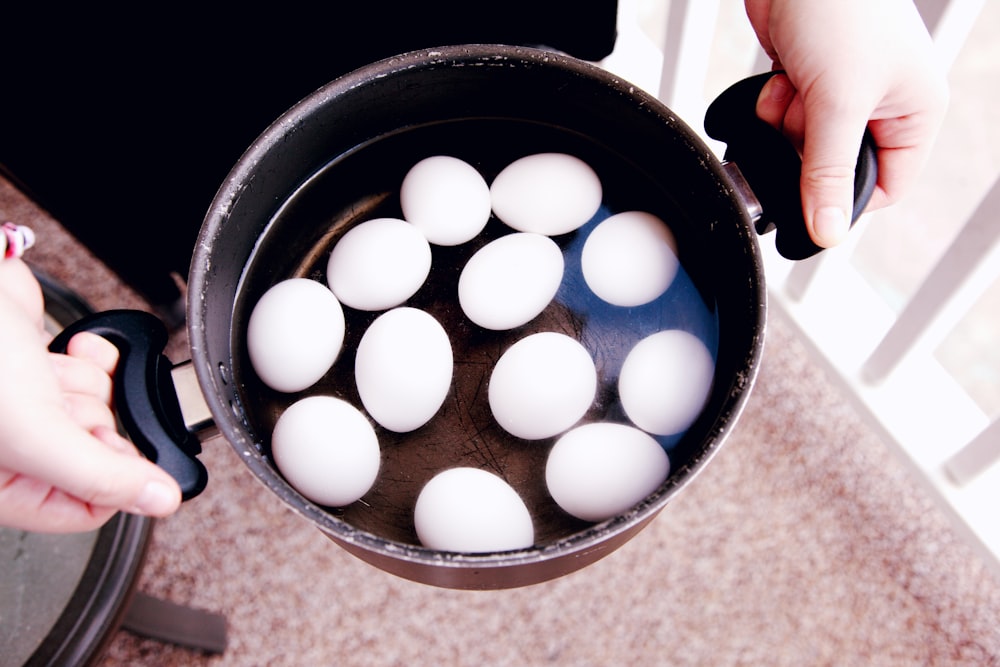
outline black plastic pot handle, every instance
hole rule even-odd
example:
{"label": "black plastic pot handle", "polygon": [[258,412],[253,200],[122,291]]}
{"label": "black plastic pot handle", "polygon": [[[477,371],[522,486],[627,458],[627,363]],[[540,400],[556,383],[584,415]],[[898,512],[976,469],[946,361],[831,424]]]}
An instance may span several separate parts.
{"label": "black plastic pot handle", "polygon": [[[823,249],[810,239],[803,214],[800,187],[801,160],[796,150],[780,131],[757,117],[756,104],[765,83],[779,71],[772,71],[739,81],[716,98],[708,108],[705,119],[705,129],[709,136],[726,144],[725,160],[736,164],[761,204],[762,216],[757,222],[757,232],[761,234],[776,229],[775,247],[783,257],[795,260],[808,258]],[[855,169],[854,202],[851,225],[858,219],[871,197],[877,180],[877,156],[875,142],[866,129]]]}
{"label": "black plastic pot handle", "polygon": [[188,500],[203,491],[207,483],[207,470],[196,457],[201,451],[200,440],[186,428],[170,373],[172,364],[163,354],[168,338],[166,328],[160,320],[148,313],[136,310],[111,310],[90,315],[68,326],[54,338],[49,347],[51,352],[65,353],[70,338],[83,330],[103,336],[117,347],[120,355],[113,380],[115,410],[126,432],[140,452],[176,479],[181,489],[183,499]]}

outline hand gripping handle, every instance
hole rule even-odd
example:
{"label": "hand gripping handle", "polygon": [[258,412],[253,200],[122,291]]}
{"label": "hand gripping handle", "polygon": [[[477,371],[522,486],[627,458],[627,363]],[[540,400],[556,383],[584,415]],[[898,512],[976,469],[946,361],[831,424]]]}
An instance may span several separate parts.
{"label": "hand gripping handle", "polygon": [[136,310],[112,310],[89,315],[68,326],[54,338],[49,347],[51,352],[65,353],[70,338],[77,333],[87,331],[104,337],[117,347],[120,355],[113,379],[113,393],[115,409],[125,431],[142,454],[162,468],[179,483],[184,501],[193,498],[205,489],[208,471],[196,457],[201,451],[200,440],[185,427],[170,371],[171,363],[163,354],[168,338],[166,328],[160,320],[148,313]]}
{"label": "hand gripping handle", "polygon": [[[802,211],[801,188],[801,159],[793,146],[779,130],[759,119],[756,113],[756,104],[765,83],[778,72],[772,71],[739,81],[721,94],[710,104],[705,117],[705,129],[709,136],[727,144],[725,159],[736,164],[761,204],[762,214],[756,226],[759,235],[776,228],[776,248],[783,257],[795,260],[808,258],[824,249],[811,241]],[[866,129],[855,169],[854,200],[852,223],[858,219],[871,197],[877,180],[877,155],[875,142]]]}

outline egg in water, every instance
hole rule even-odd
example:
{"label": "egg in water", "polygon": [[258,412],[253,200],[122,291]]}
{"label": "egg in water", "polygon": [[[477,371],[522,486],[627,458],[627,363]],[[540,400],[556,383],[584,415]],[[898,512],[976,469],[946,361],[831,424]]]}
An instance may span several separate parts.
{"label": "egg in water", "polygon": [[428,548],[442,551],[468,553],[488,553],[528,548],[534,544],[534,527],[529,511],[518,494],[505,480],[488,471],[467,467],[457,467],[438,473],[421,490],[414,509],[414,525],[421,544]]}
{"label": "egg in water", "polygon": [[413,431],[428,422],[442,405],[450,389],[453,369],[452,347],[446,331],[433,316],[422,310],[410,307],[399,307],[382,314],[371,323],[358,344],[355,362],[355,383],[364,407],[374,420],[388,430],[401,433]]}
{"label": "egg in water", "polygon": [[346,401],[331,396],[315,395],[301,399],[287,408],[278,419],[273,430],[271,445],[273,458],[278,469],[291,485],[308,499],[321,505],[339,507],[353,503],[367,493],[376,479],[380,465],[380,450],[378,440],[372,425],[359,410]]}
{"label": "egg in water", "polygon": [[545,475],[548,491],[557,504],[566,512],[585,521],[598,522],[626,512],[658,488],[667,478],[670,468],[668,455],[657,441],[646,432],[625,424],[599,422],[586,424],[570,430],[558,439],[551,450],[546,464]]}
{"label": "egg in water", "polygon": [[516,437],[531,440],[552,437],[568,429],[581,419],[593,403],[597,385],[596,367],[589,353],[582,344],[567,335],[555,332],[540,332],[522,338],[506,350],[494,366],[488,388],[488,401],[494,417],[502,428]]}
{"label": "egg in water", "polygon": [[677,246],[672,232],[660,218],[649,213],[638,211],[628,211],[611,216],[600,223],[591,231],[583,247],[581,258],[581,268],[586,283],[595,294],[612,305],[630,307],[646,304],[661,296],[670,286],[678,270]]}
{"label": "egg in water", "polygon": [[400,305],[417,292],[429,275],[432,257],[429,243],[422,233],[410,223],[396,218],[375,218],[361,223],[346,232],[335,244],[327,264],[327,281],[330,288],[343,304],[360,310],[371,311],[385,310]]}
{"label": "egg in water", "polygon": [[422,232],[431,244],[446,246],[458,245],[474,239],[483,229],[491,216],[491,204],[489,186],[481,174],[470,164],[453,156],[439,155],[425,158],[413,166],[405,176],[400,189],[400,202],[404,219]]}
{"label": "egg in water", "polygon": [[280,392],[297,392],[312,386],[329,370],[339,355],[345,335],[345,320],[342,307],[335,295],[325,286],[318,282],[302,278],[293,278],[276,283],[265,292],[253,308],[247,326],[247,349],[252,367],[260,379],[268,386]]}
{"label": "egg in water", "polygon": [[491,330],[508,330],[525,324],[541,313],[556,294],[563,277],[564,261],[558,245],[548,236],[532,233],[516,232],[499,238],[482,247],[471,257],[463,268],[458,281],[458,295],[460,306],[468,318],[478,325]]}
{"label": "egg in water", "polygon": [[506,166],[496,177],[490,187],[493,213],[507,225],[519,231],[532,232],[553,236],[568,233],[579,228],[593,217],[602,203],[603,189],[598,175],[586,162],[574,156],[561,153],[537,153],[520,158]]}
{"label": "egg in water", "polygon": [[658,435],[671,435],[679,433],[690,427],[706,404],[712,385],[715,367],[714,359],[704,343],[691,333],[676,328],[655,333],[639,341],[628,353],[622,366],[618,383],[619,395],[624,411],[636,426],[650,433]]}

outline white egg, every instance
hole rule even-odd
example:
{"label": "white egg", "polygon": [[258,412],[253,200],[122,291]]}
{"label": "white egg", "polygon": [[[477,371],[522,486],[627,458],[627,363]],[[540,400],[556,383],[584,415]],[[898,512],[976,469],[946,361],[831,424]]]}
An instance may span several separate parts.
{"label": "white egg", "polygon": [[690,333],[680,330],[665,330],[644,338],[629,351],[621,369],[618,385],[620,400],[626,413],[636,426],[648,432],[659,435],[672,435],[686,430],[694,421],[705,405],[712,386],[715,364],[711,354],[703,342]]}
{"label": "white egg", "polygon": [[586,412],[592,404],[596,391],[597,379],[595,366],[589,353],[579,342],[564,334],[553,332],[540,332],[520,339],[504,352],[493,369],[488,388],[488,400],[494,417],[501,427],[516,437],[532,440],[555,436],[573,426]]}
{"label": "white egg", "polygon": [[603,195],[600,179],[590,166],[577,157],[560,153],[540,153],[523,157],[511,163],[497,175],[490,187],[493,211],[498,218],[516,230],[551,235],[565,234],[578,228],[590,220],[600,207]]}
{"label": "white egg", "polygon": [[592,291],[604,300],[614,305],[626,307],[638,306],[653,301],[668,289],[678,270],[676,242],[670,230],[661,219],[649,213],[637,211],[628,211],[609,217],[594,228],[585,242],[581,257],[581,267],[585,280]]}
{"label": "white egg", "polygon": [[493,330],[504,330],[523,325],[541,313],[555,295],[563,276],[564,262],[561,250],[551,238],[539,234],[515,232],[492,241],[477,251],[469,260],[463,269],[458,282],[459,303],[468,318],[482,327]]}
{"label": "white egg", "polygon": [[342,307],[336,297],[325,285],[309,279],[295,278],[280,282],[268,289],[255,305],[249,318],[247,330],[247,349],[253,369],[266,385],[280,392],[296,392],[307,388],[319,380],[330,368],[340,353],[345,333],[345,321]]}
{"label": "white egg", "polygon": [[359,310],[372,311],[385,310],[402,304],[420,288],[428,276],[431,265],[431,252],[429,243],[420,231],[408,222],[393,218],[378,218],[363,222],[346,232],[333,247],[327,266],[327,281],[331,289],[343,304]]}
{"label": "white egg", "polygon": [[317,395],[301,399],[287,408],[278,419],[272,434],[272,455],[279,470],[293,487],[310,500],[319,504],[338,507],[347,505],[362,497],[371,487],[377,476],[380,465],[380,450],[377,437],[371,424],[359,410],[347,402],[334,397]]}
{"label": "white egg", "polygon": [[460,467],[443,471],[430,480],[420,492],[414,510],[414,523],[419,540],[425,547],[442,551],[472,553],[496,552],[528,548],[534,544],[534,531],[531,516],[518,493],[501,478],[489,472],[474,468]]}
{"label": "white egg", "polygon": [[602,521],[622,513],[633,507],[660,486],[666,479],[670,469],[669,457],[659,443],[647,433],[628,425],[611,423],[590,423],[572,429],[557,440],[549,454],[545,470],[547,489],[558,505],[569,514],[587,521]]}
{"label": "white egg", "polygon": [[453,356],[450,341],[444,329],[434,317],[424,311],[408,307],[401,307],[389,311],[379,316],[364,333],[358,345],[355,363],[355,381],[362,402],[371,417],[386,429],[396,432],[407,432],[417,429],[431,419],[441,406],[450,388],[453,369]]}
{"label": "white egg", "polygon": [[482,175],[471,165],[455,157],[441,155],[425,158],[412,167],[404,178],[400,191],[400,202],[404,218],[422,232],[431,243],[444,246],[458,245],[475,238],[486,225],[491,214],[491,204],[489,187]]}

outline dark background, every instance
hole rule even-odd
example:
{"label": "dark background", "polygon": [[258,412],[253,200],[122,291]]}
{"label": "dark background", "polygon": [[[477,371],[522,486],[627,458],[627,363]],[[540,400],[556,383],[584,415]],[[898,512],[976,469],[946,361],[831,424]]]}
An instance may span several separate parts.
{"label": "dark background", "polygon": [[186,277],[201,221],[217,189],[241,154],[272,121],[311,91],[358,66],[413,49],[464,43],[501,43],[549,47],[588,60],[599,60],[613,50],[617,1],[517,0],[499,3],[451,2],[282,3],[250,9],[245,3],[191,5],[165,3],[137,6],[127,11],[84,4],[55,8],[41,2],[5,9],[0,27],[4,57],[0,80],[6,94],[0,106],[0,162],[4,174],[44,207],[101,259],[156,306],[166,309],[181,296],[171,273]]}

